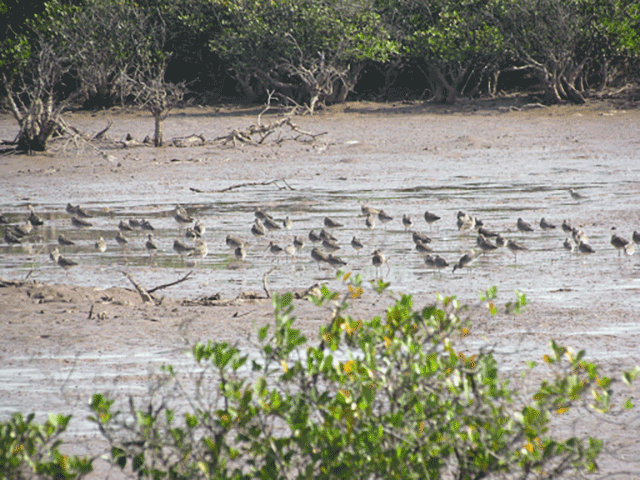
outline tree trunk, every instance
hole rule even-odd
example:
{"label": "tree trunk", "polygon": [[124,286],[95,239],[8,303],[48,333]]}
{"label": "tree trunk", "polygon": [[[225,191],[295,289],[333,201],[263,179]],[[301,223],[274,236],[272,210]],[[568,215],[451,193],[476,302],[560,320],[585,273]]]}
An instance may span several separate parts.
{"label": "tree trunk", "polygon": [[17,146],[17,150],[24,152],[42,152],[46,151],[46,140],[39,137],[41,136],[31,137],[27,136],[24,132],[21,132],[18,141]]}
{"label": "tree trunk", "polygon": [[160,147],[163,145],[164,137],[164,116],[160,113],[154,113],[155,125],[154,143],[155,147]]}
{"label": "tree trunk", "polygon": [[567,100],[568,100],[575,104],[582,104],[587,103],[582,93],[575,88],[572,83],[561,77],[560,80],[562,82],[565,93]]}

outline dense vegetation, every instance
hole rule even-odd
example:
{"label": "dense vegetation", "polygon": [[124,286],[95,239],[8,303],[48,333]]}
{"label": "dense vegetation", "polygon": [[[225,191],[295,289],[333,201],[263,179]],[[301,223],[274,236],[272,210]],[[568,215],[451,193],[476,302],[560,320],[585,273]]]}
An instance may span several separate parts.
{"label": "dense vegetation", "polygon": [[134,103],[147,107],[156,119],[155,145],[162,145],[162,119],[187,93],[208,101],[235,94],[248,101],[256,101],[276,91],[282,101],[313,111],[320,105],[366,94],[384,99],[400,88],[405,96],[428,96],[439,102],[453,103],[459,95],[495,94],[498,89],[522,86],[524,80],[542,88],[546,102],[583,102],[588,92],[628,80],[637,82],[640,52],[640,6],[634,0],[468,0],[464,1],[370,0],[280,0],[268,2],[245,0],[153,0],[138,2],[130,0],[53,0],[45,3],[5,0],[0,2],[4,20],[0,62],[4,99],[20,126],[19,149],[44,151],[48,139],[64,126],[59,115],[70,103],[79,102],[89,107]]}
{"label": "dense vegetation", "polygon": [[116,104],[134,103],[146,107],[156,118],[156,145],[162,145],[162,121],[170,109],[187,95],[202,103],[232,98],[251,102],[276,97],[287,105],[304,107],[308,113],[328,103],[361,98],[426,98],[450,104],[460,97],[537,87],[545,103],[569,102],[582,103],[593,91],[640,80],[640,4],[634,0],[276,0],[267,2],[252,0],[66,0],[36,1],[0,0],[0,76],[5,102],[20,125],[22,150],[44,150],[48,138],[62,127],[59,114],[69,104],[78,102],[87,107],[106,107]]}
{"label": "dense vegetation", "polygon": [[317,101],[339,101],[355,91],[372,92],[384,99],[396,82],[405,86],[410,96],[427,91],[441,101],[453,101],[458,94],[477,94],[482,87],[494,92],[500,86],[499,73],[525,71],[547,91],[549,101],[578,100],[590,89],[604,87],[628,76],[637,81],[640,50],[640,6],[635,0],[428,0],[279,0],[268,3],[250,0],[149,0],[143,1],[71,0],[33,1],[2,0],[0,6],[5,21],[1,25],[3,74],[10,77],[17,67],[33,75],[38,56],[48,45],[63,61],[66,89],[79,90],[86,105],[106,105],[123,100],[123,78],[152,61],[167,62],[166,81],[187,82],[191,90],[215,100],[237,88],[248,101],[265,95],[266,89],[277,89],[307,103],[312,109]]}
{"label": "dense vegetation", "polygon": [[[108,443],[112,463],[144,479],[333,479],[401,479],[560,478],[563,474],[594,471],[604,443],[591,435],[566,433],[561,426],[563,416],[581,417],[587,409],[602,415],[613,410],[633,407],[630,401],[614,407],[612,399],[614,381],[585,360],[585,354],[551,343],[551,351],[539,364],[529,362],[532,378],[525,381],[512,375],[513,385],[500,373],[497,362],[489,349],[475,347],[472,323],[454,297],[439,297],[436,303],[415,309],[411,296],[401,296],[381,315],[365,321],[349,315],[349,304],[357,302],[363,292],[362,278],[341,274],[346,287],[343,295],[322,286],[308,298],[329,313],[327,324],[311,342],[295,326],[293,294],[274,295],[275,323],[258,328],[255,346],[245,351],[226,343],[198,343],[191,348],[196,367],[185,373],[166,365],[150,386],[149,395],[142,399],[111,398],[96,393],[91,400],[92,420]],[[18,414],[0,427],[0,479],[51,478],[79,478],[91,471],[93,459],[62,455],[58,439],[70,418],[52,415],[44,426]],[[517,293],[515,301],[504,304],[507,314],[517,314],[526,304],[525,296]],[[499,310],[494,287],[481,298],[492,314]],[[628,386],[638,373],[638,368],[621,376]],[[380,281],[372,284],[379,294],[386,294],[387,285]]]}

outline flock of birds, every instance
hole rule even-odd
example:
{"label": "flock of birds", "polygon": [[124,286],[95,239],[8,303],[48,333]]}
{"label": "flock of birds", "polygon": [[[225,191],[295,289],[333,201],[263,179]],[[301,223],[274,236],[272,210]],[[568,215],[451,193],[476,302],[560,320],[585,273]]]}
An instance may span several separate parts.
{"label": "flock of birds", "polygon": [[[500,233],[487,228],[482,220],[459,210],[456,217],[457,230],[476,235],[476,245],[451,264],[435,251],[432,238],[415,229],[415,225],[410,215],[403,215],[401,221],[405,231],[410,232],[417,252],[421,254],[427,267],[439,271],[451,266],[454,272],[469,266],[482,255],[505,247],[514,254],[516,264],[518,253],[528,250],[523,244],[512,239],[507,239]],[[337,254],[344,247],[330,231],[344,227],[339,220],[326,216],[321,227],[311,230],[306,237],[294,235],[290,244],[283,247],[271,239],[265,249],[276,255],[283,253],[293,258],[301,251],[308,241],[312,244],[309,257],[319,265],[325,264],[335,267],[347,265],[346,261]],[[173,250],[188,262],[194,264],[208,254],[204,224],[190,214],[180,204],[173,211],[173,217],[179,226],[178,232],[181,238],[176,238],[173,243]],[[0,215],[0,223],[6,224],[3,237],[8,244],[21,244],[29,239],[46,221],[28,204],[29,215],[22,223],[10,224],[5,216]],[[149,221],[132,218],[127,221],[121,220],[113,238],[120,246],[126,247],[130,241],[128,235],[135,231],[144,231],[146,236],[145,247],[152,257],[159,249],[153,234],[154,228]],[[292,229],[293,223],[288,216],[283,220],[277,220],[261,208],[256,208],[255,219],[250,229],[251,233],[258,241],[266,241],[271,231]],[[589,242],[588,234],[565,219],[559,227],[567,234],[563,244],[566,251],[592,255],[595,251]],[[384,211],[362,204],[361,208],[365,229],[374,230],[377,222],[385,225],[395,219]],[[633,255],[635,251],[635,244],[640,244],[640,232],[634,231],[630,241],[618,235],[613,227],[610,242],[620,254]],[[92,214],[82,207],[67,204],[66,210],[69,215],[72,226],[81,229],[92,228]],[[237,235],[226,235],[225,244],[233,250],[235,258],[242,262],[247,255],[247,241]],[[74,267],[78,262],[61,254],[59,247],[50,250],[50,258],[58,265],[64,268]],[[376,276],[385,264],[389,267],[387,257],[381,248],[376,248],[371,254],[371,264],[376,268]],[[516,224],[518,231],[524,235],[534,231],[534,227],[519,217]],[[424,219],[430,228],[442,218],[438,215],[426,210]],[[75,246],[75,241],[60,233],[57,239],[60,247]],[[351,248],[358,252],[366,246],[355,234],[350,241]],[[538,223],[543,232],[557,229],[556,225],[543,218]],[[101,236],[94,244],[96,252],[106,252],[107,241]],[[571,197],[578,200],[584,197],[570,188]]]}

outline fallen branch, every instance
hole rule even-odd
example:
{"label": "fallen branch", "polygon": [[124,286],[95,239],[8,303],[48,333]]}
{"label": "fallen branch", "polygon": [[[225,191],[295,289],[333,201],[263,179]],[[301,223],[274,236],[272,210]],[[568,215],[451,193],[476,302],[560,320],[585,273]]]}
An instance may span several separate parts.
{"label": "fallen branch", "polygon": [[185,276],[180,279],[176,281],[158,286],[151,289],[147,291],[149,295],[150,294],[154,293],[156,291],[172,286],[176,285],[183,282],[189,278],[193,273],[193,271],[189,271]]}
{"label": "fallen branch", "polygon": [[159,300],[153,296],[148,292],[126,272],[122,272],[125,277],[130,281],[137,291],[141,297],[144,303],[149,302],[153,302],[157,307],[162,303],[162,299]]}
{"label": "fallen branch", "polygon": [[[216,138],[213,142],[219,142],[224,146],[232,141],[235,148],[240,142],[257,146],[262,144],[266,138],[280,128],[286,125],[292,130],[300,134],[292,139],[297,141],[303,137],[310,137],[313,141],[319,136],[329,133],[325,132],[315,134],[300,129],[298,125],[293,122],[291,118],[286,117],[264,125],[260,124],[254,124],[243,130],[234,129],[231,133]],[[254,141],[252,137],[259,136],[258,140]],[[284,139],[279,139],[277,143],[281,143]]]}
{"label": "fallen branch", "polygon": [[272,296],[267,284],[267,280],[268,276],[273,270],[273,267],[272,269],[264,273],[263,278],[263,288],[266,294],[267,298],[271,298],[271,296]]}
{"label": "fallen branch", "polygon": [[[270,181],[258,182],[248,182],[240,184],[233,185],[219,190],[204,190],[198,189],[194,187],[190,187],[190,190],[196,193],[222,193],[233,190],[245,187],[252,186],[262,186],[274,184],[279,190],[295,190],[287,182],[285,179],[275,179]],[[281,182],[285,184],[285,186],[278,185],[278,182]]]}

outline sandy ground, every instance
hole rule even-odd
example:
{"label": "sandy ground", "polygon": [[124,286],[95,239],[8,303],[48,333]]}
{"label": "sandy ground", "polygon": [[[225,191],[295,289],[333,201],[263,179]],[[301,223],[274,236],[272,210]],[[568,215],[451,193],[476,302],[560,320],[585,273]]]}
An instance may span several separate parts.
{"label": "sandy ground", "polygon": [[[235,341],[248,346],[253,327],[273,320],[272,304],[262,289],[254,289],[258,299],[234,300],[237,292],[223,291],[223,304],[198,304],[194,295],[168,293],[160,305],[145,303],[125,279],[114,288],[67,284],[63,275],[57,283],[15,279],[6,268],[0,277],[9,278],[0,285],[0,360],[3,366],[0,376],[0,418],[7,418],[13,410],[36,411],[41,419],[46,412],[69,412],[81,420],[89,413],[85,405],[91,393],[98,391],[140,394],[153,370],[162,363],[186,364],[188,345],[200,340]],[[209,170],[216,170],[222,185],[290,177],[291,170],[301,174],[300,156],[306,152],[346,144],[356,131],[367,138],[360,151],[394,152],[447,149],[461,124],[472,123],[477,135],[464,137],[469,149],[499,147],[521,152],[545,142],[568,141],[564,124],[579,124],[580,139],[597,143],[600,136],[618,145],[624,157],[640,150],[640,110],[621,110],[611,103],[597,102],[584,107],[557,107],[522,111],[512,108],[513,100],[462,104],[455,109],[415,105],[347,104],[297,121],[305,131],[328,132],[326,140],[312,144],[289,141],[276,148],[231,149],[213,145],[188,149],[139,147],[106,161],[85,145],[82,160],[69,152],[70,145],[45,155],[0,158],[0,175],[3,179],[2,207],[31,200],[19,194],[30,190],[22,185],[31,181],[35,191],[50,178],[67,177],[70,192],[80,192],[83,179],[104,179],[117,182],[120,177],[133,184],[140,177],[147,183],[167,181],[168,164],[175,158],[182,158],[183,170],[171,168],[171,176],[181,175],[183,188],[197,184],[202,172],[187,166],[189,158],[207,158]],[[569,307],[541,301],[517,318],[504,315],[490,316],[480,303],[474,309],[474,335],[494,346],[505,368],[521,367],[523,355],[540,356],[551,338],[597,352],[596,358],[605,359],[605,371],[613,372],[640,363],[637,302],[632,300],[637,291],[630,291],[627,297],[583,301]],[[593,478],[640,478],[640,450],[636,440],[639,423],[637,414],[624,414],[607,421],[591,416],[580,429],[588,428],[608,441],[607,452],[600,463],[601,472]],[[167,122],[167,137],[181,121],[180,134],[201,133],[206,127],[207,139],[254,122],[259,110],[235,108],[193,109],[174,112]],[[114,120],[111,136],[119,140],[132,131],[138,139],[153,127],[147,115],[104,112],[70,114],[71,124],[96,133],[107,120]],[[87,423],[82,421],[70,431],[74,451],[98,455],[103,447]],[[296,301],[301,328],[311,339],[329,315],[302,299]],[[391,300],[368,291],[353,307],[356,315],[369,316],[381,313]],[[616,214],[640,224],[637,199],[620,207]],[[519,132],[485,146],[486,132],[507,130],[513,127]],[[0,138],[11,138],[14,130],[10,116],[0,116]],[[51,203],[66,204],[66,197],[58,191],[37,192],[40,201],[47,194]],[[94,478],[118,477],[100,461]],[[605,326],[612,326],[611,334],[583,335]],[[433,136],[423,136],[419,122],[429,123]],[[408,135],[400,142],[393,134],[404,127]],[[431,301],[434,295],[417,296],[416,303]],[[357,164],[357,152],[342,157]],[[514,329],[514,322],[527,326],[526,332]],[[147,288],[164,282],[147,280]],[[299,291],[314,283],[304,281]],[[307,176],[311,178],[316,174],[311,166]],[[628,394],[637,399],[637,388]],[[243,162],[251,158],[252,169]],[[368,130],[363,135],[362,118]],[[613,327],[632,324],[630,329]]]}

